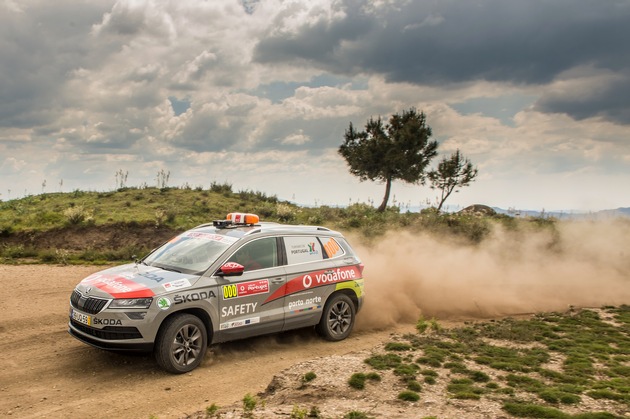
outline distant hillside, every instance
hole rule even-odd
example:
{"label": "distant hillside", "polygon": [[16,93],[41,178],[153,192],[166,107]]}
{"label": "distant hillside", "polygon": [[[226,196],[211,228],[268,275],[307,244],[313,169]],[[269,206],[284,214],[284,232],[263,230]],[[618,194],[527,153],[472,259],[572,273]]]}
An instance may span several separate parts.
{"label": "distant hillside", "polygon": [[587,212],[574,210],[552,211],[519,210],[511,209],[507,210],[496,207],[492,207],[497,213],[517,217],[551,217],[562,220],[571,219],[602,219],[624,217],[630,217],[630,207]]}

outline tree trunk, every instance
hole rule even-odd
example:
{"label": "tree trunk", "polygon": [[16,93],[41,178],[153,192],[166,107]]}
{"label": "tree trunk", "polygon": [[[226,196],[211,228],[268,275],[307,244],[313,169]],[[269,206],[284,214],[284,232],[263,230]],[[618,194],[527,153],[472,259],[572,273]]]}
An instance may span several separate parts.
{"label": "tree trunk", "polygon": [[388,178],[386,181],[386,190],[384,198],[381,204],[376,211],[380,212],[384,212],[387,206],[391,189],[392,178]]}

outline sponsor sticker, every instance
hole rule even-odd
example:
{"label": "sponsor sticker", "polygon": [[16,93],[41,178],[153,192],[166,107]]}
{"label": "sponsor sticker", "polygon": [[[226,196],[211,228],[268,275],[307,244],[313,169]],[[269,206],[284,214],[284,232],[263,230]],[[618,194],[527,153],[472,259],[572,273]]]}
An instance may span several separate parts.
{"label": "sponsor sticker", "polygon": [[228,329],[241,327],[253,324],[256,324],[260,322],[260,317],[252,317],[254,318],[250,318],[241,320],[222,323],[220,325],[220,330],[224,330]]}
{"label": "sponsor sticker", "polygon": [[154,296],[154,293],[144,285],[133,281],[122,276],[106,274],[101,274],[97,273],[89,276],[82,281],[81,284],[94,286],[116,298],[141,298]]}
{"label": "sponsor sticker", "polygon": [[194,292],[187,294],[182,295],[178,294],[174,296],[174,303],[177,304],[193,302],[212,298],[216,298],[215,292],[211,291],[206,291]]}
{"label": "sponsor sticker", "polygon": [[295,277],[289,280],[284,287],[279,288],[265,300],[264,304],[268,303],[282,297],[294,294],[313,288],[329,285],[334,285],[348,281],[355,281],[362,278],[360,268],[356,265],[347,267],[316,271]]}
{"label": "sponsor sticker", "polygon": [[161,297],[156,300],[156,302],[157,306],[162,310],[168,310],[171,306],[171,301],[166,297]]}
{"label": "sponsor sticker", "polygon": [[180,279],[163,284],[163,286],[166,291],[170,291],[178,289],[190,287],[191,286],[190,282],[187,278],[183,278],[181,279]]}
{"label": "sponsor sticker", "polygon": [[[320,302],[321,304],[321,298],[320,296],[316,296],[314,297],[305,299],[299,299],[292,301],[291,300],[288,304],[288,308],[290,311],[298,307],[317,305],[321,308]],[[314,307],[310,307],[309,310],[313,308]],[[299,311],[303,311],[305,310],[301,310]]]}
{"label": "sponsor sticker", "polygon": [[259,280],[227,285],[223,286],[223,299],[225,300],[233,298],[236,298],[264,293],[269,293],[269,284],[268,280],[264,279],[265,280]]}

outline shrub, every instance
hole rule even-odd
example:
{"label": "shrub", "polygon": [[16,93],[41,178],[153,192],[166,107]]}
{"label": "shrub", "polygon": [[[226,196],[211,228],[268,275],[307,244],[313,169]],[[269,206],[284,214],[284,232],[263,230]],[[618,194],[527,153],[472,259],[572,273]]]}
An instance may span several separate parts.
{"label": "shrub", "polygon": [[352,387],[356,389],[362,390],[365,387],[366,375],[362,373],[354,373],[350,378],[347,383]]}
{"label": "shrub", "polygon": [[73,225],[77,225],[86,222],[92,221],[93,219],[92,213],[84,208],[83,206],[73,206],[75,207],[70,207],[63,211],[63,214],[66,218],[68,223]]}
{"label": "shrub", "polygon": [[257,403],[257,399],[253,396],[251,394],[247,393],[244,397],[242,401],[243,401],[243,408],[244,412],[248,415],[252,415],[251,414],[256,407]]}
{"label": "shrub", "polygon": [[308,371],[310,372],[305,373],[303,377],[302,378],[302,382],[309,382],[315,379],[318,376],[312,371]]}
{"label": "shrub", "polygon": [[342,418],[347,419],[369,419],[369,417],[365,412],[357,411],[353,411],[349,412]]}
{"label": "shrub", "polygon": [[419,400],[420,398],[419,394],[413,391],[407,390],[404,391],[398,394],[398,399],[406,401],[414,402]]}

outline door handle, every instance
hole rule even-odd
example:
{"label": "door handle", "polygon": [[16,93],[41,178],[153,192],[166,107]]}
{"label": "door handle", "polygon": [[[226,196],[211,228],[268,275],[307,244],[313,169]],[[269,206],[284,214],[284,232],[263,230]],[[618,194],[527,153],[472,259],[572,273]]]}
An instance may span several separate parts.
{"label": "door handle", "polygon": [[271,282],[275,284],[283,283],[284,282],[284,278],[273,278],[275,279],[271,279]]}

